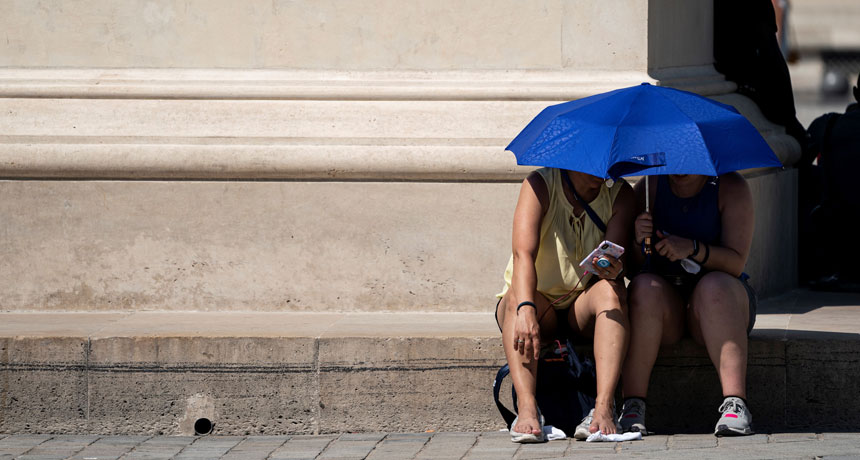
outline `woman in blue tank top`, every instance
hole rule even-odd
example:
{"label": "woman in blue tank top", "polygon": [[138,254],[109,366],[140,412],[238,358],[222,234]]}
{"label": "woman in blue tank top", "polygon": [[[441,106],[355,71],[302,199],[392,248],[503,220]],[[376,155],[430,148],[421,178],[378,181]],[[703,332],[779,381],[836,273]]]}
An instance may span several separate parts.
{"label": "woman in blue tank top", "polygon": [[[642,251],[631,251],[629,261],[637,263],[643,269],[630,283],[628,297],[631,330],[630,343],[622,374],[622,388],[625,399],[619,423],[624,431],[639,431],[645,433],[645,403],[650,377],[660,346],[675,344],[688,332],[698,343],[705,346],[718,373],[724,398],[715,430],[716,436],[752,434],[750,413],[746,406],[746,376],[748,335],[755,321],[755,293],[747,283],[743,270],[749,253],[754,227],[754,213],[751,194],[746,181],[736,172],[716,177],[693,175],[674,175],[647,178],[651,213],[645,211],[645,178],[634,186],[638,214],[634,226],[635,246]],[[650,237],[652,252],[646,257],[646,240]]]}

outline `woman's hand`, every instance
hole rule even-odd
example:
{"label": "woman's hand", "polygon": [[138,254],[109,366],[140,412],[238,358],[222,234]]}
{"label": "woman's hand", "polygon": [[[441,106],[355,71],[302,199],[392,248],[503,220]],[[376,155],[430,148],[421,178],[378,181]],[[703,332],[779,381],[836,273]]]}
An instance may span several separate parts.
{"label": "woman's hand", "polygon": [[657,234],[661,239],[655,246],[656,252],[674,262],[688,257],[694,252],[694,243],[692,240],[672,235],[668,235],[658,230]]}
{"label": "woman's hand", "polygon": [[621,260],[605,253],[602,257],[606,259],[610,262],[610,265],[606,267],[600,267],[597,262],[598,258],[596,257],[592,259],[592,264],[594,268],[594,274],[598,276],[599,278],[612,280],[617,279],[623,270],[623,264]]}
{"label": "woman's hand", "polygon": [[636,218],[634,223],[635,241],[637,245],[641,245],[644,239],[652,235],[653,231],[653,222],[651,214],[647,212],[643,212]]}
{"label": "woman's hand", "polygon": [[538,359],[540,348],[540,333],[539,324],[536,318],[536,308],[529,305],[519,308],[519,312],[514,312],[517,315],[515,323],[514,340],[515,340],[514,347],[521,355],[529,356],[533,356],[534,359]]}

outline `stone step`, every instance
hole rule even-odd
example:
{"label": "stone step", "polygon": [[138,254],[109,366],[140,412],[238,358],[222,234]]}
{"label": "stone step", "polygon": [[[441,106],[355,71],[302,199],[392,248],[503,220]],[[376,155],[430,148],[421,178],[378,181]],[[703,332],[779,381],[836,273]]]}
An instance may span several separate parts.
{"label": "stone step", "polygon": [[[217,434],[304,434],[367,431],[483,431],[504,427],[491,399],[491,386],[496,370],[505,362],[499,335],[490,312],[474,313],[358,313],[184,312],[141,311],[88,313],[0,312],[0,433],[192,434],[195,420],[209,418]],[[818,294],[800,290],[762,302],[749,353],[749,398],[758,431],[842,428],[860,423],[860,406],[856,397],[860,389],[860,294]],[[717,377],[704,350],[688,340],[677,347],[662,351],[655,368],[649,396],[649,428],[663,432],[706,432],[712,428],[720,398]]]}

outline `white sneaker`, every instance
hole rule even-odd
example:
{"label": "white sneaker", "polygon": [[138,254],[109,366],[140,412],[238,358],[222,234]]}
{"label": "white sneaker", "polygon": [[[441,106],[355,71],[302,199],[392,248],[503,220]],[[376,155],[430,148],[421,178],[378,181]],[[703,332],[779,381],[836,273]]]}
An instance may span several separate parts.
{"label": "white sneaker", "polygon": [[716,425],[714,434],[717,436],[730,436],[749,435],[754,433],[751,427],[752,418],[750,413],[743,400],[737,397],[726,397],[718,410],[722,414]]}

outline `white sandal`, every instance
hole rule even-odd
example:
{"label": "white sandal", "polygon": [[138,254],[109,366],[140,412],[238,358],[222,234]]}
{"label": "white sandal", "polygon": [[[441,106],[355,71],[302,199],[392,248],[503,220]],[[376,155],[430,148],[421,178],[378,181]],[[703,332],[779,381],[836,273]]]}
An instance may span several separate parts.
{"label": "white sandal", "polygon": [[510,433],[512,442],[519,443],[537,443],[544,442],[546,439],[544,431],[544,418],[540,412],[539,407],[537,410],[537,416],[540,426],[540,435],[536,435],[531,433],[522,433],[514,431],[514,427],[517,425],[518,419],[518,415],[511,424]]}

